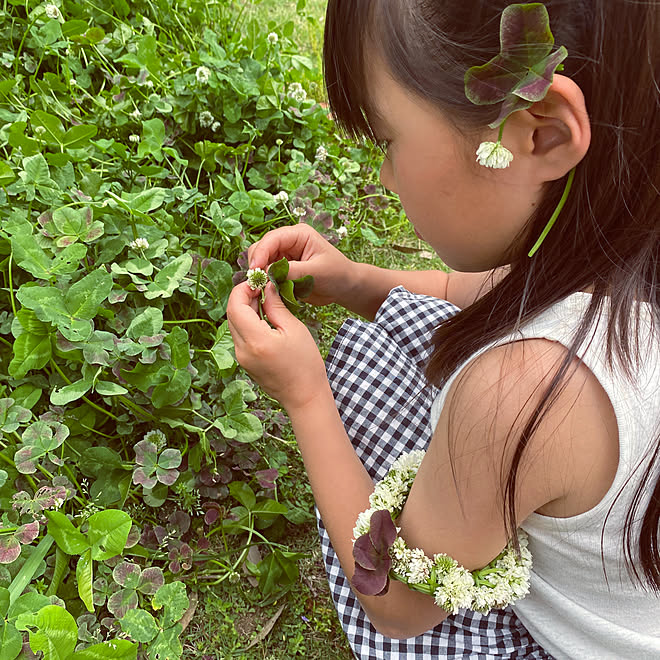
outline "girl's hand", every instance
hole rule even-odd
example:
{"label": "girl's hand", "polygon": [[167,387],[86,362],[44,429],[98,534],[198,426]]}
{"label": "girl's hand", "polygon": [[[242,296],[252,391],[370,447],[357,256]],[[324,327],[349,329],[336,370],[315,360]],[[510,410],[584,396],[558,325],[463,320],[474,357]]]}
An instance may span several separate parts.
{"label": "girl's hand", "polygon": [[228,324],[234,341],[237,360],[250,375],[269,395],[278,400],[289,413],[304,408],[321,393],[325,393],[329,388],[323,361],[314,340],[304,324],[288,311],[271,282],[266,286],[263,308],[269,322],[260,318],[258,310],[259,291],[252,291],[245,281],[235,287],[230,296],[227,309]]}
{"label": "girl's hand", "polygon": [[304,301],[316,305],[325,305],[335,302],[345,306],[345,302],[351,299],[351,292],[357,279],[353,274],[359,264],[351,261],[307,224],[300,224],[295,226],[283,227],[269,232],[248,249],[248,260],[250,268],[261,268],[266,270],[268,266],[285,256],[289,263],[289,279],[295,279],[305,275],[312,275],[314,279],[314,287],[309,297]]}

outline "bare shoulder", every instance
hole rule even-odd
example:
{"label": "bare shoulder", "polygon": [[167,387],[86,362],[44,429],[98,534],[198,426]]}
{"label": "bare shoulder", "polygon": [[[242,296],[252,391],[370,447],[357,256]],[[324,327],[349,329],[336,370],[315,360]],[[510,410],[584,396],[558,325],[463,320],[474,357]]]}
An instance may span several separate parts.
{"label": "bare shoulder", "polygon": [[447,275],[447,290],[446,299],[462,309],[470,305],[497,285],[506,275],[509,271],[509,266],[504,266],[491,271],[472,273],[452,272]]}
{"label": "bare shoulder", "polygon": [[[404,534],[410,535],[409,541],[431,552],[446,552],[471,569],[484,566],[507,544],[503,516],[503,487],[518,446],[529,420],[544,396],[567,351],[561,344],[543,339],[534,339],[515,342],[489,350],[471,362],[452,384],[433,438],[412,489],[402,517]],[[600,501],[612,482],[618,462],[618,442],[616,420],[607,396],[594,375],[578,359],[571,364],[564,383],[553,397],[550,409],[538,422],[522,456],[518,473],[516,505],[517,520],[522,521],[533,512],[562,517],[575,515],[591,508]],[[442,506],[428,505],[441,502]]]}
{"label": "bare shoulder", "polygon": [[[618,432],[615,414],[608,397],[595,375],[577,358],[573,359],[558,387],[547,402],[548,392],[568,351],[561,343],[543,339],[529,339],[514,342],[489,350],[472,362],[456,380],[449,393],[441,421],[450,441],[486,442],[494,464],[509,468],[522,436],[528,436],[528,445],[521,464],[521,498],[519,515],[523,518],[533,511],[564,517],[578,514],[596,505],[609,489],[618,465]],[[530,429],[528,425],[537,408],[549,404],[545,412]],[[479,428],[484,440],[477,440],[470,428]]]}

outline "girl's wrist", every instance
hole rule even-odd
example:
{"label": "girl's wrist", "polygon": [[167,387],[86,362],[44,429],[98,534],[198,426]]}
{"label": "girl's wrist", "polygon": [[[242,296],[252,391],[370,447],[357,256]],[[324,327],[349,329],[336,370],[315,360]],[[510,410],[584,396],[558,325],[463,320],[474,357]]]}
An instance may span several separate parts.
{"label": "girl's wrist", "polygon": [[295,428],[296,423],[301,420],[306,420],[322,411],[326,408],[336,410],[334,399],[328,380],[324,380],[318,387],[312,388],[307,392],[302,393],[294,399],[290,401],[281,402],[292,424]]}

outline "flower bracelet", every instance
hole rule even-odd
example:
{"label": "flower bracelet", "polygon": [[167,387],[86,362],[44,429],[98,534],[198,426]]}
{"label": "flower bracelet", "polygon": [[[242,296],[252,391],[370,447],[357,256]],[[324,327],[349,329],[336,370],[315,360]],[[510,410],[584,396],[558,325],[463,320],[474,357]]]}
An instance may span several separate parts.
{"label": "flower bracelet", "polygon": [[355,571],[352,581],[353,588],[366,595],[384,595],[388,591],[390,578],[403,582],[412,589],[433,596],[436,604],[451,614],[456,614],[462,607],[486,614],[492,609],[500,609],[528,594],[531,560],[526,534],[519,529],[519,554],[511,543],[484,568],[470,572],[446,554],[437,554],[430,558],[419,548],[409,548],[400,536],[394,522],[400,515],[425,452],[413,451],[396,459],[385,477],[377,483],[369,499],[371,507],[359,515],[354,530],[354,547]]}

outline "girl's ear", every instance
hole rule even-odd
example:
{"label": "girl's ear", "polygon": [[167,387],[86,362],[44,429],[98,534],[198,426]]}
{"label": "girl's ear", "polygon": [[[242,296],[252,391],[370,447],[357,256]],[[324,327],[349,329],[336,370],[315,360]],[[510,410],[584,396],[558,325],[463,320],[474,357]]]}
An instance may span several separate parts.
{"label": "girl's ear", "polygon": [[[516,130],[519,143],[516,147],[522,151],[514,151],[516,158],[520,156],[526,158],[530,174],[540,182],[552,181],[563,177],[582,160],[588,149],[591,137],[590,124],[583,93],[578,85],[568,77],[556,74],[544,100],[536,103],[527,110],[512,114],[510,123],[516,124]],[[508,124],[504,131],[506,143],[506,135],[509,128]]]}

